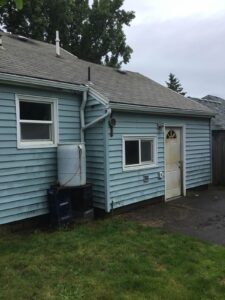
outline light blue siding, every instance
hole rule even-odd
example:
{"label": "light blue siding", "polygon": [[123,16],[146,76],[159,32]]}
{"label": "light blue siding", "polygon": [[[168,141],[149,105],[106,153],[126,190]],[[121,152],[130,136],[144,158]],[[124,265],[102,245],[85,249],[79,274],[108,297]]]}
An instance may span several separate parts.
{"label": "light blue siding", "polygon": [[[104,121],[101,121],[94,126],[89,128],[85,132],[86,153],[87,173],[87,181],[93,183],[93,194],[94,206],[105,210],[106,200],[106,189],[105,174],[106,170],[105,159],[104,134]],[[85,123],[87,124],[105,113],[105,107],[100,103],[91,97],[89,96],[86,106],[85,113]]]}
{"label": "light blue siding", "polygon": [[36,95],[58,98],[58,115],[59,143],[63,143],[76,142],[80,141],[80,119],[79,115],[80,99],[78,96],[72,94],[59,92],[55,93],[29,89],[24,89],[8,87],[0,87],[0,224],[11,222],[48,213],[48,208],[46,192],[49,187],[57,181],[57,173],[56,148],[28,149],[17,149],[16,122],[15,94]]}
{"label": "light blue siding", "polygon": [[[158,172],[164,172],[164,132],[158,130],[158,123],[177,125],[185,125],[186,131],[186,141],[185,145],[186,155],[186,187],[191,188],[211,182],[210,133],[209,120],[197,118],[186,118],[151,116],[146,114],[124,113],[114,112],[113,116],[116,120],[116,125],[113,131],[113,137],[111,137],[107,119],[98,123],[85,131],[87,167],[87,181],[93,183],[94,206],[108,211],[114,208],[165,195],[165,184],[164,179],[159,179]],[[57,171],[56,148],[28,149],[17,149],[15,94],[36,95],[58,98],[58,121],[59,143],[71,143],[80,141],[80,112],[81,96],[64,92],[50,92],[33,89],[27,89],[5,86],[0,86],[0,224],[11,222],[48,213],[46,190],[57,181]],[[158,163],[156,167],[141,170],[123,171],[122,164],[122,135],[140,135],[146,134],[157,136],[157,155]],[[85,111],[85,123],[87,124],[105,113],[105,106],[89,96]],[[144,183],[143,178],[144,174],[149,176],[149,182]]]}
{"label": "light blue siding", "polygon": [[[159,179],[158,172],[164,172],[164,132],[158,129],[158,124],[185,125],[186,131],[186,185],[187,189],[206,184],[211,182],[210,140],[209,119],[191,118],[184,118],[151,116],[146,114],[122,113],[114,112],[114,116],[117,121],[113,137],[108,137],[109,145],[109,151],[108,155],[109,160],[110,192],[110,200],[109,207],[114,208],[165,195],[165,183],[164,179]],[[141,135],[145,134],[152,135],[157,135],[157,157],[158,163],[156,167],[145,169],[123,171],[122,152],[122,135]],[[143,179],[144,174],[149,176],[149,182],[145,183]]]}

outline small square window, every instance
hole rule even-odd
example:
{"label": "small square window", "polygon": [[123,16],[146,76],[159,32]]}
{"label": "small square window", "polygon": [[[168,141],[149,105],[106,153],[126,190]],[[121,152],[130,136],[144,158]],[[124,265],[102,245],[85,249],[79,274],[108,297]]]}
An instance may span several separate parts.
{"label": "small square window", "polygon": [[56,145],[57,130],[56,115],[56,106],[57,100],[49,99],[43,100],[42,98],[29,96],[20,96],[17,100],[17,116],[18,146],[19,148],[28,147],[35,147],[52,146]]}
{"label": "small square window", "polygon": [[127,136],[123,137],[124,142],[123,144],[124,150],[123,148],[124,154],[124,161],[123,166],[124,164],[124,169],[142,168],[144,167],[155,166],[156,164],[156,138],[154,137],[132,137]]}

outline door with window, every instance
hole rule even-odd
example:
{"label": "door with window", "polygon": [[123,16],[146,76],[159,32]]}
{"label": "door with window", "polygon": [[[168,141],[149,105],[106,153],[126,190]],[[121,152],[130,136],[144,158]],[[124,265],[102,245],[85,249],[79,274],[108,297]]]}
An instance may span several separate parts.
{"label": "door with window", "polygon": [[165,197],[166,199],[170,199],[181,195],[182,180],[181,159],[181,128],[170,127],[166,127],[165,132],[165,161],[166,189],[165,193],[166,193]]}

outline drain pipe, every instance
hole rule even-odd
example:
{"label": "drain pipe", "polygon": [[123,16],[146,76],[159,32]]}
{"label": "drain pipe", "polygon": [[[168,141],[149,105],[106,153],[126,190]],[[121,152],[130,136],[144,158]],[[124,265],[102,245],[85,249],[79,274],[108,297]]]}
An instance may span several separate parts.
{"label": "drain pipe", "polygon": [[102,120],[109,116],[111,113],[111,108],[106,108],[106,110],[105,114],[104,114],[91,122],[86,125],[85,125],[83,129],[85,130],[90,127],[91,127]]}
{"label": "drain pipe", "polygon": [[84,91],[83,93],[83,97],[82,102],[80,108],[80,118],[81,128],[80,130],[81,142],[84,143],[84,131],[85,123],[84,110],[86,105],[87,99],[87,91]]}
{"label": "drain pipe", "polygon": [[80,108],[80,118],[81,128],[80,132],[81,138],[81,142],[83,143],[85,142],[84,137],[84,131],[88,128],[92,127],[94,125],[107,117],[111,114],[111,108],[108,108],[107,106],[105,114],[97,118],[89,123],[85,125],[85,120],[84,111],[87,101],[87,91],[84,91],[83,94],[83,99]]}

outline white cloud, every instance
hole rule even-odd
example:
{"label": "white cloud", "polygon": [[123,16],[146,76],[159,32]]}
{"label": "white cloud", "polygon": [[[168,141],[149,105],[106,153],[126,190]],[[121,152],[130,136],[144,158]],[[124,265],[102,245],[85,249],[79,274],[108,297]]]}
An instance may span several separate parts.
{"label": "white cloud", "polygon": [[125,28],[128,43],[134,50],[130,63],[123,68],[137,71],[165,85],[169,73],[172,72],[179,78],[184,88],[190,95],[202,97],[207,94],[214,94],[225,98],[225,61],[224,57],[225,49],[225,1],[215,0],[214,1],[208,0],[190,0],[188,1],[176,0],[167,1],[163,0],[125,0],[124,6],[126,10],[136,10],[137,20],[131,24],[131,27]]}
{"label": "white cloud", "polygon": [[224,59],[225,47],[225,26],[224,17],[218,18],[214,18],[198,20],[194,18],[188,18],[148,24],[140,24],[132,28],[127,29],[128,44],[134,49],[131,62],[123,68],[137,71],[155,80],[164,84],[170,72],[174,73],[180,80],[189,95],[200,96],[211,93],[216,95],[225,97],[225,63]]}
{"label": "white cloud", "polygon": [[136,19],[133,24],[147,23],[146,22],[170,20],[176,18],[183,18],[192,16],[204,17],[208,17],[217,14],[225,14],[225,0],[169,0],[138,0],[140,1],[132,0],[124,0],[124,8],[127,10],[134,10],[136,13]]}

